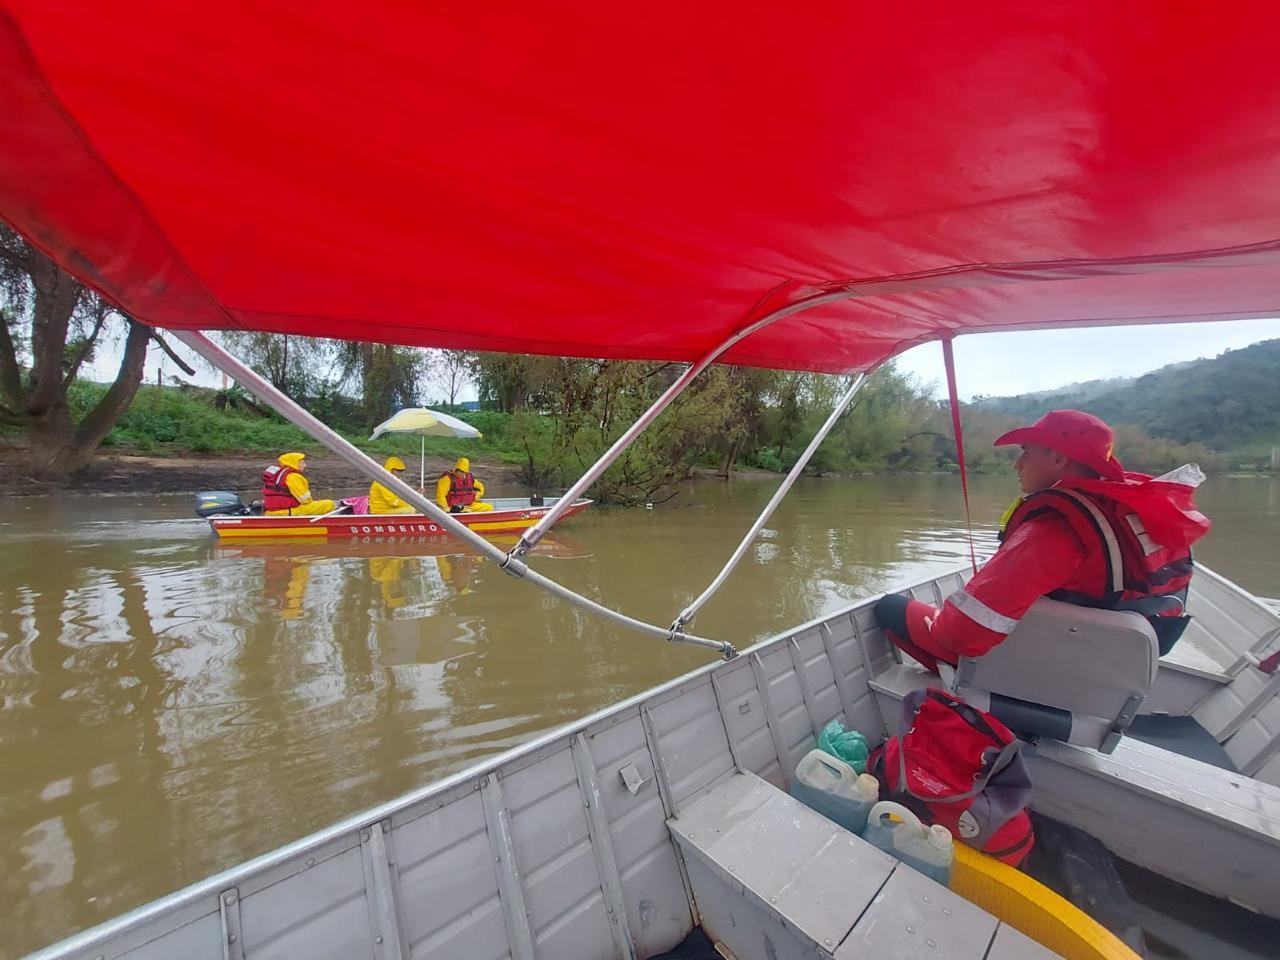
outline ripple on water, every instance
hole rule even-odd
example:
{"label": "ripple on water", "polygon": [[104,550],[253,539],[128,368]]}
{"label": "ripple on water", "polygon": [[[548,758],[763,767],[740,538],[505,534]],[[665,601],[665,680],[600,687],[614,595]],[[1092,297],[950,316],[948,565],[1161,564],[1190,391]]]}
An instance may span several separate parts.
{"label": "ripple on water", "polygon": [[[486,567],[474,557],[415,552],[358,558],[324,545],[218,549],[183,497],[0,504],[0,643],[0,816],[14,841],[0,871],[0,923],[8,947],[22,953],[470,764],[708,662],[708,654],[626,633]],[[746,644],[870,595],[966,563],[969,549],[958,483],[949,476],[803,480],[697,620],[697,632]],[[776,488],[776,481],[697,484],[691,497],[653,511],[593,509],[565,525],[566,543],[535,560],[564,584],[635,616],[665,624],[710,582]],[[1212,479],[1200,501],[1217,525],[1199,556],[1262,595],[1280,596],[1280,484]],[[1013,492],[1008,481],[975,477],[971,490],[979,554],[994,549],[994,524]]]}

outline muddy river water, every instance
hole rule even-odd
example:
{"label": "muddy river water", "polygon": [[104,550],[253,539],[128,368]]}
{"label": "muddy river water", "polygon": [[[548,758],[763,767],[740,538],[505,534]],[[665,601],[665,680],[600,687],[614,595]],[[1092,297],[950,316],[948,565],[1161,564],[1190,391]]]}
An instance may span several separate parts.
{"label": "muddy river water", "polygon": [[[610,627],[440,543],[216,545],[185,497],[65,496],[0,502],[0,956],[16,956],[170,891],[707,662],[708,652],[678,648]],[[803,480],[722,591],[698,616],[697,631],[742,646],[887,587],[952,566],[967,557],[959,484],[953,477],[909,477]],[[596,508],[568,522],[535,556],[536,568],[605,603],[664,624],[707,584],[772,491],[776,480],[699,481],[674,501],[649,511]],[[1197,558],[1261,595],[1280,596],[1280,480],[1214,477],[1201,489],[1200,504],[1217,522]],[[977,538],[985,550],[994,544],[994,521],[1015,491],[1011,478],[978,478],[972,491]]]}

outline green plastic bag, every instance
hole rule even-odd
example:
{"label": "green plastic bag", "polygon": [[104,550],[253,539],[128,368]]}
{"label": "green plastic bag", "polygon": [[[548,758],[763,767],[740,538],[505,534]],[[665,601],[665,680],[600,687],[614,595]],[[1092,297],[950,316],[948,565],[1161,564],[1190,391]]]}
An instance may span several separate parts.
{"label": "green plastic bag", "polygon": [[823,729],[817,739],[818,748],[845,762],[858,774],[865,772],[869,751],[868,745],[864,736],[856,730],[845,730],[844,725],[838,720],[832,720]]}

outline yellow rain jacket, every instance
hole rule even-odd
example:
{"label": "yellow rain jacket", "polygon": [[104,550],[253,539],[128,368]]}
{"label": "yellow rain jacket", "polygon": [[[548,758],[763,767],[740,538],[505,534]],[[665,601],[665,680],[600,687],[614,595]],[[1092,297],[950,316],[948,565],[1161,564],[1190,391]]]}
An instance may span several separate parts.
{"label": "yellow rain jacket", "polygon": [[[454,470],[443,474],[437,482],[435,499],[437,503],[443,510],[452,511],[448,499],[453,486],[455,472],[459,474],[470,474],[470,465],[469,458],[461,457],[455,463]],[[461,507],[461,512],[485,512],[494,510],[493,504],[481,502],[485,492],[485,487],[482,481],[472,477],[472,482],[475,498],[471,503]]]}
{"label": "yellow rain jacket", "polygon": [[285,479],[285,485],[292,496],[299,501],[299,506],[284,510],[265,511],[265,515],[274,516],[316,516],[330,513],[336,509],[336,504],[332,499],[315,500],[312,496],[309,482],[302,472],[305,453],[291,452],[281,455],[278,459],[278,463],[293,470]]}
{"label": "yellow rain jacket", "polygon": [[[416,510],[388,488],[379,483],[375,482],[371,485],[369,492],[369,514],[415,514]],[[389,472],[403,472],[406,468],[404,462],[398,456],[391,456],[384,462],[384,468]]]}

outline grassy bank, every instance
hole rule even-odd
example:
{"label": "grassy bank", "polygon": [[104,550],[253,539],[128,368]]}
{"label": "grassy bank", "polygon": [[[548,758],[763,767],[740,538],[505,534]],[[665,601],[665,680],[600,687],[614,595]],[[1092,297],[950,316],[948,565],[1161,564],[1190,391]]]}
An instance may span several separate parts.
{"label": "grassy bank", "polygon": [[[255,404],[238,389],[226,394],[202,388],[143,386],[104,443],[104,453],[134,453],[163,458],[240,454],[270,458],[292,448],[314,453],[323,449],[301,431]],[[603,438],[595,428],[584,430],[567,450],[555,450],[551,439],[557,425],[552,416],[457,410],[454,414],[483,432],[482,439],[426,438],[427,456],[452,459],[460,456],[517,467],[537,487],[553,487],[580,473],[602,448]],[[851,412],[813,460],[811,471],[838,475],[895,472],[957,472],[949,438],[932,431],[912,431],[914,422],[894,415],[899,404],[886,410],[870,402]],[[1230,453],[1211,453],[1203,448],[1151,440],[1132,428],[1118,428],[1129,467],[1157,473],[1188,460],[1198,460],[1209,473],[1241,471],[1269,473],[1269,445]],[[396,453],[411,462],[417,456],[420,440],[414,435],[386,436],[370,443],[351,400],[326,403],[323,399],[307,403],[313,412],[359,448],[381,458]],[[1010,469],[1012,454],[1008,449],[992,450],[989,442],[1013,422],[980,409],[967,409],[971,472],[1003,474]],[[758,442],[739,453],[736,468],[781,472],[788,469],[808,436],[808,424],[796,424],[793,440],[783,450]],[[77,382],[67,394],[75,417],[80,418],[104,394],[105,385]],[[721,459],[717,450],[685,451],[682,469],[714,470]],[[660,449],[640,456],[659,466],[672,467]],[[0,435],[20,436],[17,428],[0,428]],[[530,465],[526,444],[532,448],[534,464]]]}
{"label": "grassy bank", "polygon": [[[228,406],[220,410],[215,403],[216,393],[207,390],[144,386],[103,444],[108,451],[114,448],[155,455],[242,453],[273,455],[289,450],[318,451],[320,446],[300,430],[274,416],[265,416],[246,405]],[[478,440],[426,437],[427,454],[444,457],[485,457],[513,464],[524,460],[524,451],[507,436],[508,415],[483,410],[455,414],[481,431],[484,436]],[[421,440],[415,435],[387,435],[371,443],[366,432],[338,427],[338,432],[361,449],[372,454],[417,456]],[[72,406],[88,409],[105,388],[96,384],[77,384],[73,389]]]}

